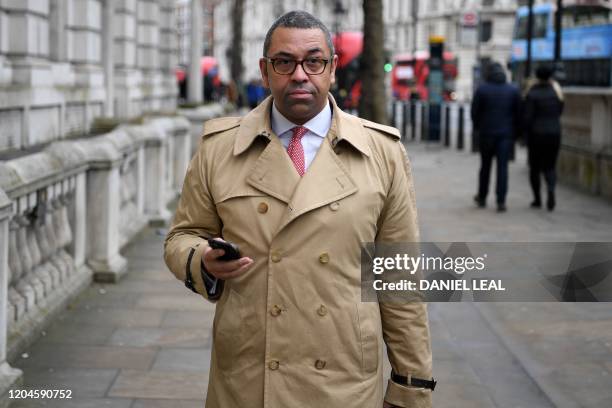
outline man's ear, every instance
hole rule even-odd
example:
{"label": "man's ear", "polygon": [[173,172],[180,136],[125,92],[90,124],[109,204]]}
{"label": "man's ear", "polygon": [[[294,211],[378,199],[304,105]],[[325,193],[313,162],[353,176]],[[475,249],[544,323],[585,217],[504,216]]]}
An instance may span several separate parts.
{"label": "man's ear", "polygon": [[335,72],[337,65],[338,61],[338,57],[337,54],[334,54],[334,55],[331,62],[330,73],[330,80],[331,84],[334,84],[336,79],[335,76]]}
{"label": "man's ear", "polygon": [[263,84],[265,88],[269,88],[268,72],[267,65],[267,60],[264,58],[260,58],[259,62],[259,66]]}

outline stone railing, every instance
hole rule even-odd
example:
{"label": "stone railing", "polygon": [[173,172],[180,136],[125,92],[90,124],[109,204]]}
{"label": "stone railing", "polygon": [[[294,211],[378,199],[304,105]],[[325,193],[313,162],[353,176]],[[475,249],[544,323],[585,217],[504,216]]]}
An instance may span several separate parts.
{"label": "stone railing", "polygon": [[[94,279],[103,282],[117,282],[127,271],[127,262],[119,252],[147,223],[167,223],[172,215],[166,206],[178,196],[192,152],[192,140],[201,134],[202,123],[190,122],[179,116],[162,117],[145,117],[140,125],[123,125],[106,134],[87,138],[54,142],[43,151],[0,163],[0,408],[6,399],[2,396],[20,380],[20,371],[13,369],[7,363],[20,353],[57,314],[66,304]],[[215,108],[200,115],[210,118],[222,113],[223,109]],[[196,128],[196,137],[189,131]]]}
{"label": "stone railing", "polygon": [[37,329],[45,324],[51,311],[60,309],[70,297],[85,287],[91,281],[91,271],[85,264],[85,247],[84,242],[85,222],[79,213],[84,210],[87,163],[83,160],[61,160],[50,152],[42,152],[0,164],[0,188],[5,191],[10,201],[10,212],[2,214],[7,228],[0,229],[0,252],[7,253],[6,262],[0,263],[0,282],[3,286],[2,307],[4,336],[0,336],[0,353],[4,360],[14,357],[37,334]]}
{"label": "stone railing", "polygon": [[214,104],[210,105],[206,105],[199,108],[191,109],[179,109],[179,114],[187,118],[190,124],[191,128],[190,132],[192,137],[190,154],[193,155],[199,143],[199,140],[202,134],[202,126],[205,121],[212,118],[225,115],[228,112],[234,109],[234,105],[227,105],[223,106],[218,104]]}

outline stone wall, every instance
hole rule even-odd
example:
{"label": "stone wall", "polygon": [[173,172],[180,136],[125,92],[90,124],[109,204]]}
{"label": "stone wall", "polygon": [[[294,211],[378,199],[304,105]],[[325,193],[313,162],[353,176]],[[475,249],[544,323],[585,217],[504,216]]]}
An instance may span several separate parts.
{"label": "stone wall", "polygon": [[562,146],[559,158],[558,171],[560,180],[590,192],[612,198],[612,130],[612,90],[597,88],[564,88],[565,96],[565,109],[562,118]]}
{"label": "stone wall", "polygon": [[174,2],[170,0],[0,0],[0,139],[0,155],[41,145],[56,140],[88,133],[95,118],[106,116],[129,118],[153,111],[175,110],[177,89],[174,73],[177,37],[173,35],[174,23]]}

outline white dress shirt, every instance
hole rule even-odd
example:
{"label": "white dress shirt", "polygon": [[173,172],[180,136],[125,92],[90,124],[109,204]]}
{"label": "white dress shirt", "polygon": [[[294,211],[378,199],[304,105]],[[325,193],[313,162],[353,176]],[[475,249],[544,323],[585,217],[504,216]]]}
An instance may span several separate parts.
{"label": "white dress shirt", "polygon": [[[331,126],[332,116],[332,112],[328,99],[326,104],[322,111],[303,125],[309,131],[302,137],[301,142],[304,152],[305,158],[305,171],[309,167],[328,132]],[[274,132],[280,139],[286,151],[293,135],[291,129],[298,126],[290,121],[281,114],[273,103],[271,114],[271,125]]]}

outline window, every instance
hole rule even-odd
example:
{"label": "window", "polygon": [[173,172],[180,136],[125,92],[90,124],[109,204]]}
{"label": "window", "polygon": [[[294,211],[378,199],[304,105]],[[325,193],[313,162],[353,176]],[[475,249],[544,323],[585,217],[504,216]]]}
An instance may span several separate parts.
{"label": "window", "polygon": [[494,5],[495,1],[493,0],[483,0],[483,1],[482,5],[486,7],[489,7]]}
{"label": "window", "polygon": [[603,25],[612,23],[612,11],[602,7],[592,7],[582,6],[580,7],[569,7],[564,10],[562,18],[564,28],[584,26]]}
{"label": "window", "polygon": [[[543,14],[533,14],[533,38],[545,38],[548,30],[548,25],[549,13]],[[527,37],[528,16],[524,16],[519,18],[518,22],[518,26],[515,33],[515,39],[526,39]]]}
{"label": "window", "polygon": [[66,12],[66,4],[57,0],[52,0],[49,5],[49,38],[48,40],[50,45],[49,50],[49,56],[54,61],[63,61],[67,58],[67,53]]}
{"label": "window", "polygon": [[491,21],[482,21],[480,27],[480,42],[489,42],[492,36],[492,32],[493,22]]}

